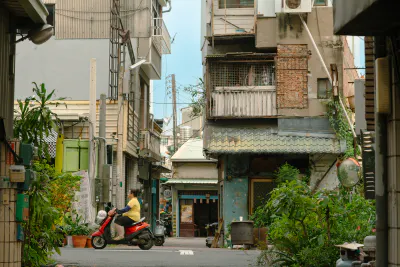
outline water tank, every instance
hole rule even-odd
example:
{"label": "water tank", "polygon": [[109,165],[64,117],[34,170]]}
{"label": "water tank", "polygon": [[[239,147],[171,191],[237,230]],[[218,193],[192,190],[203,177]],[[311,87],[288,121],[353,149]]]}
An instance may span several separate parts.
{"label": "water tank", "polygon": [[190,139],[192,137],[193,133],[193,129],[189,126],[182,126],[184,127],[180,127],[180,134],[181,142],[183,143]]}

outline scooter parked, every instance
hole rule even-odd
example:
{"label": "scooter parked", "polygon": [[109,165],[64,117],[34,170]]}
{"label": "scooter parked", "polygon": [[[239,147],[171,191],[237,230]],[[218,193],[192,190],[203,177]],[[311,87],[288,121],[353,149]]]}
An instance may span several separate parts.
{"label": "scooter parked", "polygon": [[[150,225],[144,222],[145,218],[140,219],[140,221],[136,222],[131,225],[125,227],[125,234],[124,239],[120,240],[113,240],[111,234],[111,224],[116,213],[111,214],[113,215],[108,214],[108,216],[104,218],[100,224],[100,228],[96,232],[92,234],[91,242],[94,249],[101,249],[105,248],[109,244],[119,244],[139,246],[140,249],[145,250],[150,250],[153,246],[154,236],[150,229]],[[99,211],[99,215],[105,213],[105,211]]]}
{"label": "scooter parked", "polygon": [[155,240],[154,238],[154,242],[156,246],[162,246],[165,242],[166,233],[166,229],[164,225],[164,221],[162,220],[157,220],[156,223],[154,234]]}

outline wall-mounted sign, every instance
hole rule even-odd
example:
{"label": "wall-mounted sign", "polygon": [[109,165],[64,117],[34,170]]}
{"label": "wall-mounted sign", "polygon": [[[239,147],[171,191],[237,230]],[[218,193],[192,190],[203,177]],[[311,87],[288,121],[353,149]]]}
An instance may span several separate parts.
{"label": "wall-mounted sign", "polygon": [[168,189],[164,190],[163,194],[165,198],[171,198],[172,196],[172,191]]}

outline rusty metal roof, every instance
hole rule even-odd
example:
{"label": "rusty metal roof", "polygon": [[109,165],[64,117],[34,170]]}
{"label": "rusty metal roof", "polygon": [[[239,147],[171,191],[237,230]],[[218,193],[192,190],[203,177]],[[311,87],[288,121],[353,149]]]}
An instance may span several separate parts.
{"label": "rusty metal roof", "polygon": [[335,138],[322,136],[313,136],[304,132],[304,135],[299,134],[281,133],[275,130],[263,128],[229,128],[214,126],[205,128],[205,144],[204,149],[207,154],[222,154],[245,153],[270,153],[315,154],[321,153],[338,154],[343,153],[346,147],[346,143]]}

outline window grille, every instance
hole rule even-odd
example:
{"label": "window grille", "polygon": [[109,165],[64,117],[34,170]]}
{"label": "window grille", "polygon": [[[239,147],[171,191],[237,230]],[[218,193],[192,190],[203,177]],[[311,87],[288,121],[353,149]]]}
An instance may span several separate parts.
{"label": "window grille", "polygon": [[219,0],[219,7],[220,9],[229,8],[253,8],[254,6],[254,0]]}
{"label": "window grille", "polygon": [[275,86],[276,83],[275,78],[275,67],[273,62],[252,62],[246,63],[240,62],[236,63],[216,62],[212,62],[210,65],[210,82],[211,88],[220,87],[253,86]]}

